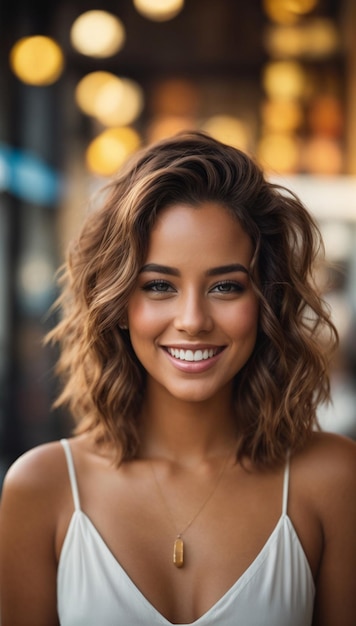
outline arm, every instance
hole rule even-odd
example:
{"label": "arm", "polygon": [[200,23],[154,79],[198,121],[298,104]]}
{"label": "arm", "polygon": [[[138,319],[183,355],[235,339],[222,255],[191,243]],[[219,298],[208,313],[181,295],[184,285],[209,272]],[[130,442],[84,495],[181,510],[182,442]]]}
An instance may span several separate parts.
{"label": "arm", "polygon": [[316,599],[313,626],[354,626],[356,617],[356,446],[354,442],[341,438],[331,439],[326,448],[326,456],[320,465],[320,471],[324,473],[323,482],[325,486],[320,493],[320,518],[322,523],[324,546],[316,584]]}
{"label": "arm", "polygon": [[0,592],[1,622],[2,626],[58,626],[58,621],[56,606],[56,575],[57,565],[55,553],[55,539],[59,508],[58,495],[60,491],[58,468],[58,444],[50,444],[35,449],[21,457],[10,469],[5,479],[2,496],[0,516]]}

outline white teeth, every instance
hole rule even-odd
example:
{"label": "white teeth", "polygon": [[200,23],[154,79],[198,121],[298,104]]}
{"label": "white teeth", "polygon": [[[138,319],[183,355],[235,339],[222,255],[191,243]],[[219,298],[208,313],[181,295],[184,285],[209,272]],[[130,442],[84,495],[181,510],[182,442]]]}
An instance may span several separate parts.
{"label": "white teeth", "polygon": [[194,350],[188,350],[172,348],[167,348],[168,352],[174,357],[180,360],[197,362],[198,361],[206,360],[213,357],[217,353],[217,349]]}

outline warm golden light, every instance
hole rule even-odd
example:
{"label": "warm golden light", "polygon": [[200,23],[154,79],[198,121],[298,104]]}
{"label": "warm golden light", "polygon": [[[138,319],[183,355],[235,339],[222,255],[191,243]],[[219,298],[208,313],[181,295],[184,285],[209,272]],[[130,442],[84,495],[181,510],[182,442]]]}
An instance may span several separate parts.
{"label": "warm golden light", "polygon": [[314,174],[331,175],[336,175],[342,173],[344,164],[342,151],[339,142],[332,138],[321,136],[315,136],[308,140],[305,145],[302,154],[303,166],[308,173]]}
{"label": "warm golden light", "polygon": [[217,115],[209,118],[202,126],[202,130],[210,134],[214,138],[222,142],[235,147],[246,150],[248,147],[248,134],[246,124],[234,116],[226,115]]}
{"label": "warm golden light", "polygon": [[335,53],[340,48],[340,36],[336,26],[330,19],[324,18],[317,18],[312,20],[305,29],[306,37],[305,48],[307,54],[307,47],[308,49],[308,55],[311,57],[321,57]]}
{"label": "warm golden light", "polygon": [[271,26],[264,31],[264,46],[270,56],[275,57],[297,57],[302,55],[304,51],[304,44],[302,32],[297,26],[288,26]]}
{"label": "warm golden light", "polygon": [[283,0],[283,2],[289,10],[297,14],[304,15],[310,12],[315,9],[319,1],[320,0]]}
{"label": "warm golden light", "polygon": [[62,51],[59,45],[53,39],[40,35],[23,38],[17,41],[11,50],[10,55],[10,66],[15,75],[23,82],[31,85],[40,86],[49,85],[57,81],[63,71],[64,65],[64,59]]}
{"label": "warm golden light", "polygon": [[268,27],[264,34],[264,42],[267,52],[272,56],[276,58],[300,57],[311,58],[322,58],[336,52],[340,45],[340,38],[335,24],[330,20],[326,18],[310,18],[307,22],[301,24],[285,26],[276,25]]}
{"label": "warm golden light", "polygon": [[130,124],[141,114],[144,104],[144,98],[143,91],[139,85],[134,81],[126,78],[120,78],[109,72],[93,72],[84,76],[78,84],[75,91],[75,97],[77,104],[82,111],[88,115],[95,117],[103,124],[107,126],[125,126]]}
{"label": "warm golden light", "polygon": [[179,132],[190,130],[196,127],[196,121],[192,118],[185,116],[165,115],[167,116],[159,116],[151,121],[147,129],[147,138],[149,143],[157,141],[174,135]]}
{"label": "warm golden light", "polygon": [[79,52],[85,55],[100,58],[104,58],[112,56],[118,52],[123,46],[125,41],[125,30],[121,20],[109,12],[100,10],[90,10],[80,15],[73,23],[70,34],[72,46]]}
{"label": "warm golden light", "polygon": [[94,116],[96,112],[96,107],[95,105],[98,94],[103,87],[111,81],[117,78],[109,72],[103,71],[95,71],[84,76],[77,85],[75,91],[75,99],[77,104],[82,111],[88,115]]}
{"label": "warm golden light", "polygon": [[263,125],[267,130],[278,132],[284,132],[293,131],[302,125],[304,118],[303,111],[300,104],[295,100],[273,99],[263,103],[261,112]]}
{"label": "warm golden light", "polygon": [[265,13],[270,20],[282,24],[292,24],[296,22],[298,18],[296,14],[288,9],[283,2],[283,0],[263,0],[263,6]]}
{"label": "warm golden light", "polygon": [[281,24],[291,24],[297,21],[302,16],[312,11],[318,5],[318,0],[263,0],[263,7],[266,14],[271,20]]}
{"label": "warm golden light", "polygon": [[296,62],[290,61],[279,61],[269,63],[265,66],[262,78],[265,91],[272,98],[279,98],[294,99],[302,96],[305,88],[305,75],[302,66]]}
{"label": "warm golden light", "polygon": [[141,114],[144,104],[144,98],[143,91],[139,85],[133,80],[116,78],[116,80],[112,80],[103,85],[98,92],[95,103],[95,115],[100,122],[107,126],[125,126],[131,124]]}
{"label": "warm golden light", "polygon": [[300,149],[296,138],[291,135],[280,133],[271,133],[262,137],[259,143],[257,152],[259,160],[263,168],[272,172],[279,173],[286,173],[290,174],[298,171],[300,163]]}
{"label": "warm golden light", "polygon": [[146,18],[156,21],[166,21],[175,17],[182,9],[184,5],[184,0],[132,0],[137,11]]}
{"label": "warm golden light", "polygon": [[134,129],[126,127],[120,128],[111,128],[104,131],[93,140],[86,151],[86,163],[89,170],[96,175],[105,177],[113,174],[120,168],[130,155],[137,150],[141,142],[140,137]]}

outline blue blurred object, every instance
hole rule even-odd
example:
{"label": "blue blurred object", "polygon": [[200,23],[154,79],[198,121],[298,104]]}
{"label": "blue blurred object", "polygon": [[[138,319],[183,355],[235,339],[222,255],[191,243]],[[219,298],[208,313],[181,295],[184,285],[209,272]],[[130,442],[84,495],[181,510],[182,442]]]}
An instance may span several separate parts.
{"label": "blue blurred object", "polygon": [[31,152],[10,147],[4,143],[0,143],[0,191],[6,191],[21,199],[32,203],[49,206],[56,204],[60,196],[61,182],[59,174],[52,169],[42,160]]}

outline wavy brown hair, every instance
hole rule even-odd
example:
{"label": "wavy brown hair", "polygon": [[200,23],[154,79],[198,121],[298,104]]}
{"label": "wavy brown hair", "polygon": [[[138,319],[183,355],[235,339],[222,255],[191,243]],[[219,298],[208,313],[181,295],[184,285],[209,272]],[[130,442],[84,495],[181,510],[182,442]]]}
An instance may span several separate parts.
{"label": "wavy brown hair", "polygon": [[129,331],[121,327],[125,321],[127,304],[146,256],[150,232],[158,214],[163,208],[178,202],[196,206],[206,201],[216,202],[236,218],[252,240],[254,252],[250,270],[252,283],[260,302],[258,337],[253,354],[234,380],[234,394],[239,436],[237,458],[248,457],[253,463],[266,466],[284,461],[287,449],[292,451],[305,445],[317,423],[316,410],[319,403],[329,399],[328,366],[332,347],[336,344],[337,334],[326,308],[315,287],[312,270],[322,244],[317,226],[298,198],[291,192],[267,181],[258,165],[242,151],[221,143],[199,131],[180,134],[147,147],[139,152],[107,186],[103,206],[88,215],[78,237],[70,246],[60,279],[62,290],[58,303],[62,311],[61,320],[48,336],[48,340],[60,343],[58,371],[63,380],[63,389],[55,405],[68,404],[77,424],[76,432],[93,432],[97,440],[109,440],[115,444],[119,461],[135,457],[139,446],[138,421],[145,390],[145,373],[131,346]]}

